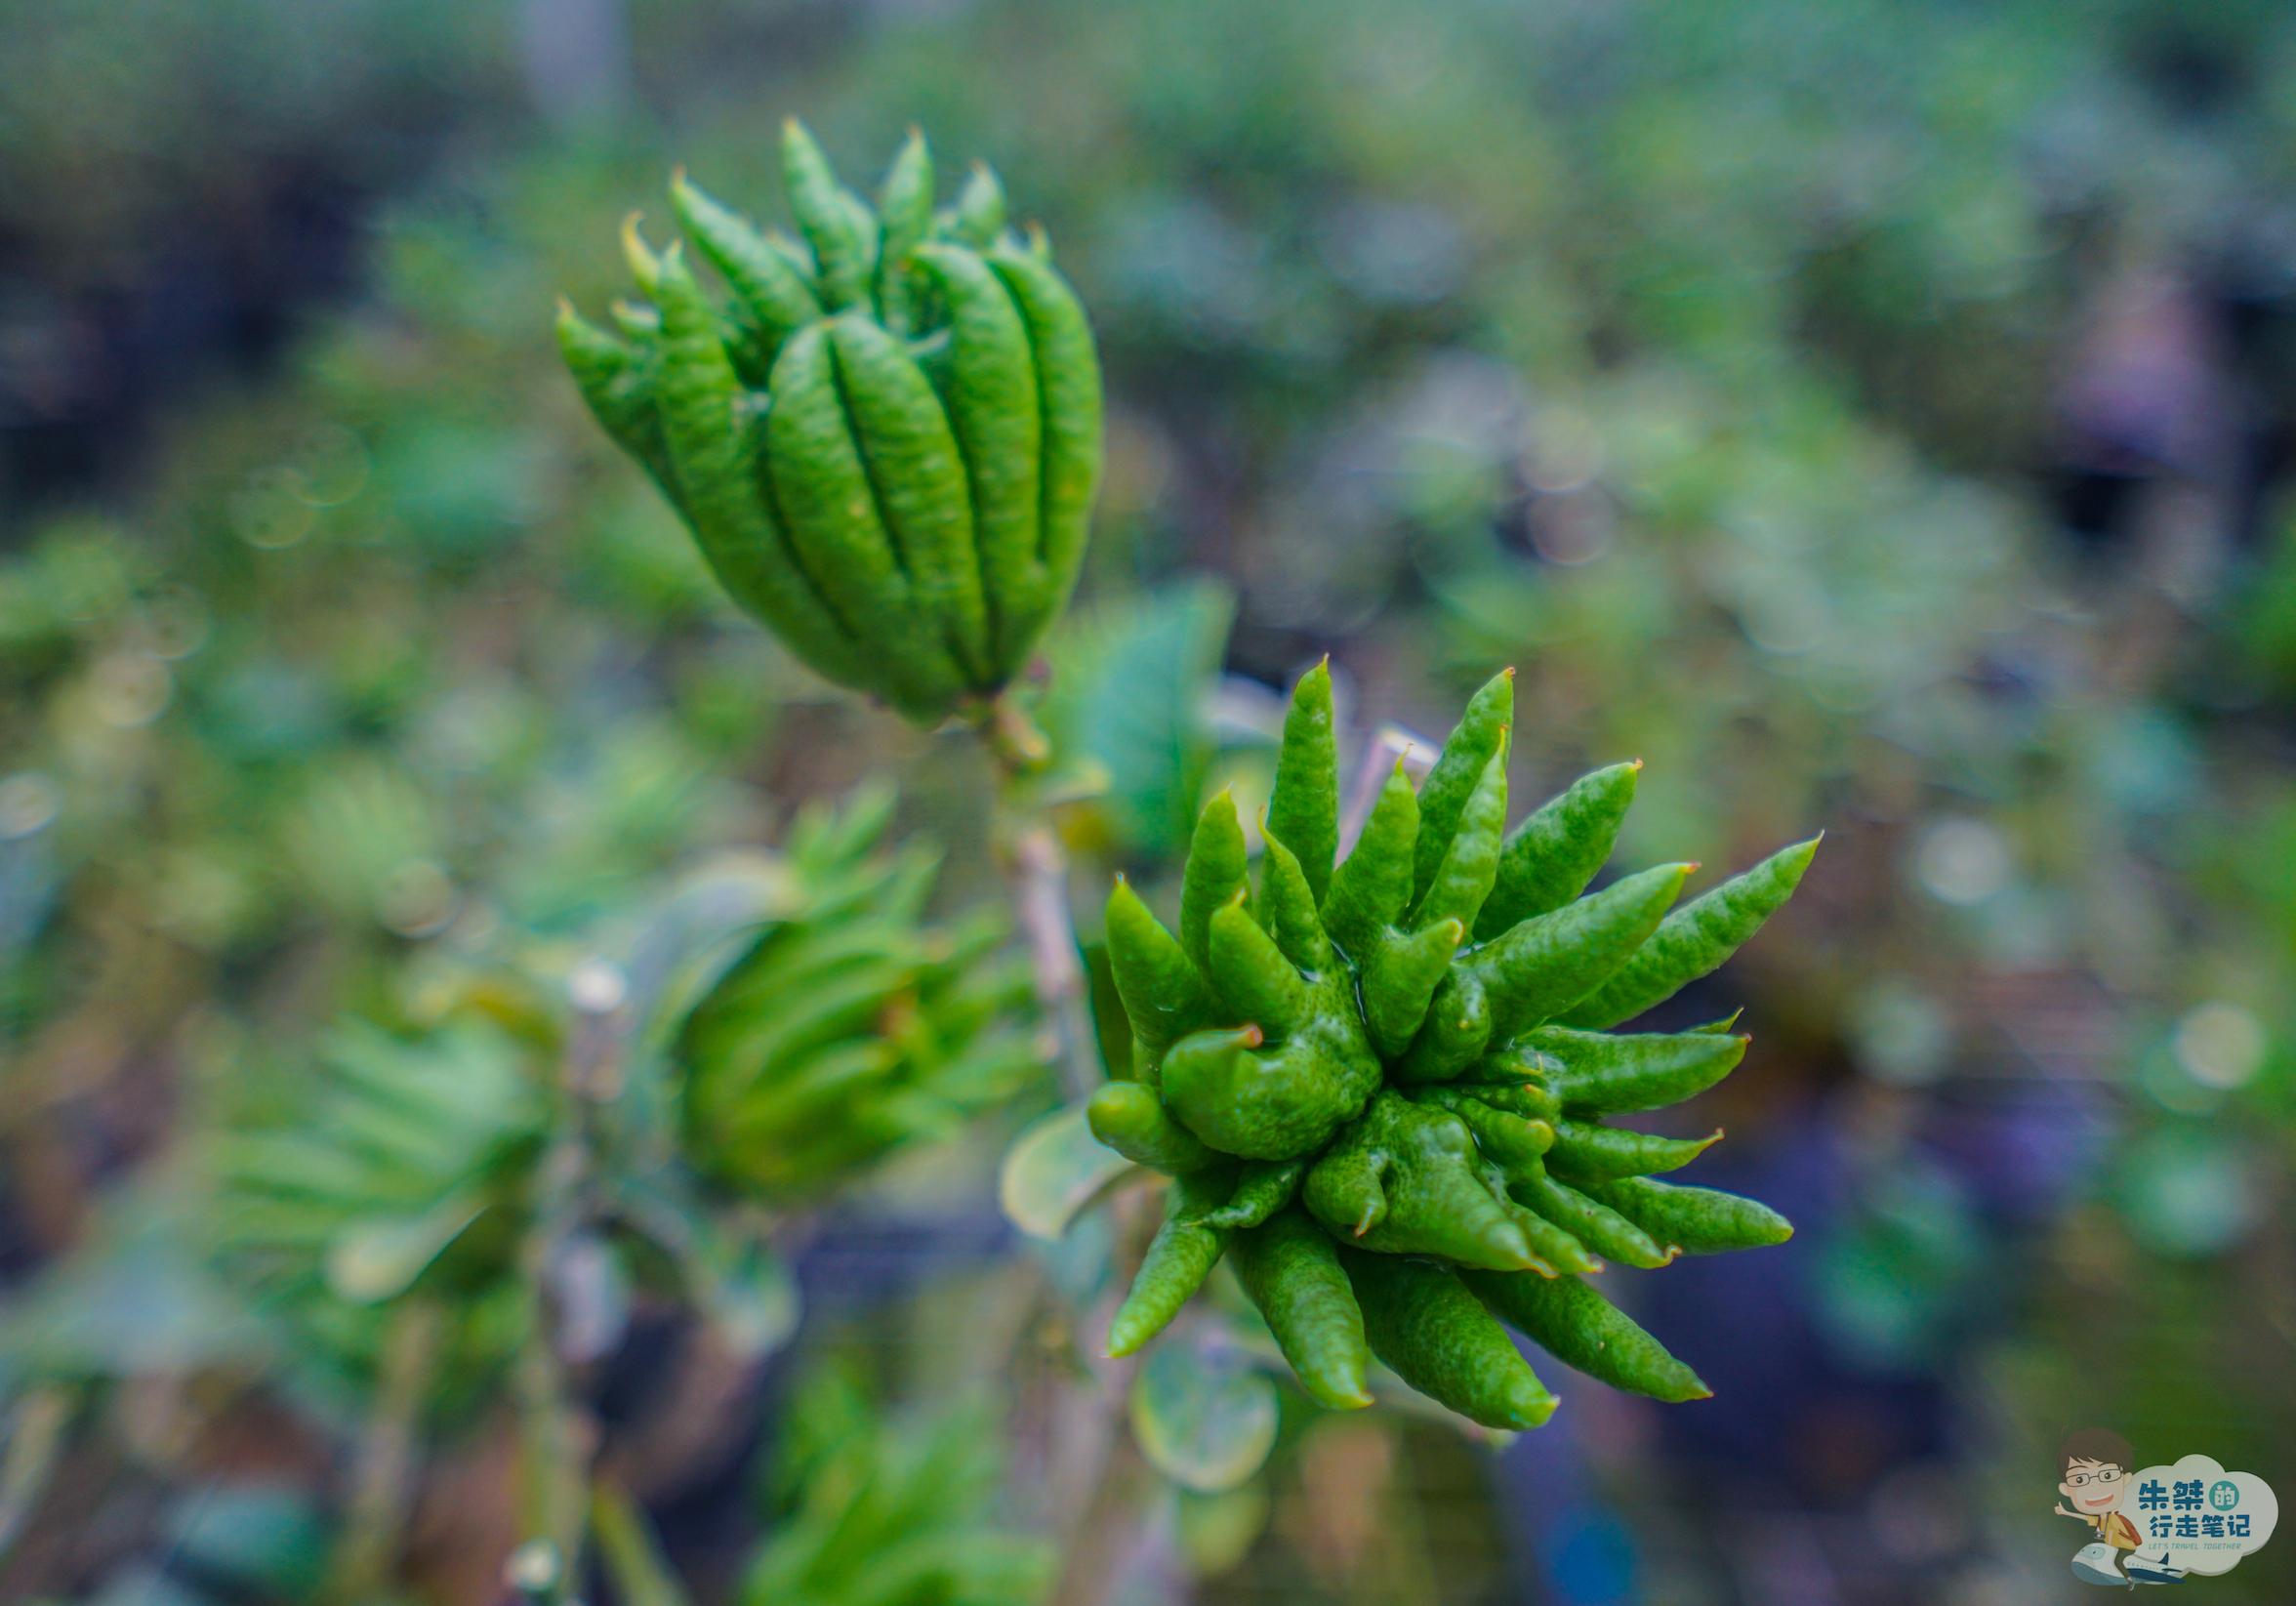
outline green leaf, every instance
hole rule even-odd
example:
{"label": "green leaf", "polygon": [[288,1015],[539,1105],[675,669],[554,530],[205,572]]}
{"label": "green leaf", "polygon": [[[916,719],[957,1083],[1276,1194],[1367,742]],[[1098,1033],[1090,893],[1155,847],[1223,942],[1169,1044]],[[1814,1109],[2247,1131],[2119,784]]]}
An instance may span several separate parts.
{"label": "green leaf", "polygon": [[339,1235],[328,1248],[325,1265],[328,1284],[341,1297],[355,1303],[376,1303],[402,1294],[485,1211],[485,1200],[476,1188],[466,1188],[449,1195],[428,1210],[414,1215],[355,1222]]}
{"label": "green leaf", "polygon": [[1274,1383],[1247,1360],[1209,1336],[1191,1342],[1168,1340],[1151,1353],[1134,1379],[1129,1407],[1134,1436],[1149,1462],[1176,1483],[1199,1493],[1213,1493],[1241,1486],[1262,1467],[1274,1444],[1280,1416]]}
{"label": "green leaf", "polygon": [[1099,1141],[1090,1132],[1084,1104],[1053,1111],[1034,1123],[1017,1137],[1004,1157],[1000,1175],[1000,1201],[1006,1216],[1026,1235],[1048,1240],[1061,1238],[1074,1218],[1112,1186],[1142,1170]]}
{"label": "green leaf", "polygon": [[1221,662],[1235,608],[1233,594],[1216,582],[1199,581],[1080,611],[1061,627],[1048,649],[1055,675],[1041,716],[1060,755],[1095,758],[1109,775],[1106,803],[1110,826],[1128,850],[1145,856],[1172,856],[1188,841],[1214,748],[1200,712]]}

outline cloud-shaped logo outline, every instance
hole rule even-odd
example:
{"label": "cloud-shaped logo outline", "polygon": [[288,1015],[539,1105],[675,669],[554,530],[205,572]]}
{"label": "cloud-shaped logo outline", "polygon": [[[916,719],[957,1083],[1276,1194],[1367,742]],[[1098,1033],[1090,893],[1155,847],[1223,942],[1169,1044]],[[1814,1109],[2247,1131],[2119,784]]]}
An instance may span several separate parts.
{"label": "cloud-shaped logo outline", "polygon": [[[2144,1540],[2139,1554],[2161,1557],[2186,1573],[2217,1577],[2232,1570],[2244,1556],[2255,1553],[2270,1539],[2277,1520],[2277,1498],[2268,1483],[2253,1473],[2228,1470],[2212,1457],[2187,1455],[2171,1465],[2148,1466],[2132,1475],[2123,1507]],[[2206,1503],[2190,1512],[2144,1509],[2140,1493],[2152,1482],[2171,1492],[2177,1484],[2194,1482],[2207,1492],[2221,1482],[2230,1482],[2238,1492],[2237,1503],[2227,1510]],[[2186,1514],[2247,1515],[2249,1532],[2245,1538],[2195,1539],[2152,1536],[2152,1518]]]}

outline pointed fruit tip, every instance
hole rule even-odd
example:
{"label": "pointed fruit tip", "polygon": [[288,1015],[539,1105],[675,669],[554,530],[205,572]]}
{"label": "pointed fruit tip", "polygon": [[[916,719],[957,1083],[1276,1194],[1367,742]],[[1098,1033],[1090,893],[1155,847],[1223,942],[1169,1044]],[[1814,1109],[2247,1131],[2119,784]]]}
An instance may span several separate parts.
{"label": "pointed fruit tip", "polygon": [[1253,1023],[1243,1027],[1240,1034],[1242,1047],[1248,1049],[1256,1049],[1265,1042],[1265,1034],[1257,1024]]}
{"label": "pointed fruit tip", "polygon": [[1560,1401],[1548,1394],[1541,1400],[1517,1409],[1515,1415],[1520,1430],[1531,1430],[1543,1426],[1552,1417]]}

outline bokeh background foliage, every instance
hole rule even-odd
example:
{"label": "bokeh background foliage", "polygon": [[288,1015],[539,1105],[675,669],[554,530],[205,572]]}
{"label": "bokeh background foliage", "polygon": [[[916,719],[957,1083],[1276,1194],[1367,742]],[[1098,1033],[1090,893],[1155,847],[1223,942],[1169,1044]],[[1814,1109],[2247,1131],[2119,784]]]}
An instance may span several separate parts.
{"label": "bokeh background foliage", "polygon": [[[1160,898],[1202,796],[1264,797],[1277,687],[1329,650],[1351,722],[1430,737],[1494,667],[1518,666],[1514,788],[1531,799],[1597,762],[1647,761],[1623,862],[1682,854],[1730,868],[1823,824],[1828,848],[1796,903],[1678,1021],[1748,1008],[1759,1058],[1685,1117],[1731,1133],[1701,1167],[1797,1217],[1792,1246],[1620,1291],[1718,1393],[1673,1412],[1572,1387],[1553,1424],[1498,1454],[1401,1413],[1333,1420],[1263,1388],[1232,1324],[1182,1336],[1264,1450],[1145,1407],[1168,1477],[1141,1468],[1114,1573],[1137,1600],[1996,1602],[2058,1590],[2078,1531],[2045,1513],[2061,1431],[2107,1424],[2160,1461],[2197,1450],[2294,1487],[2288,1173],[2296,1130],[2296,22],[2270,4],[1736,5],[1058,3],[33,4],[11,17],[0,126],[0,1594],[53,1600],[491,1599],[524,1520],[505,1491],[539,1283],[602,1479],[594,1528],[629,1600],[649,1560],[698,1600],[1013,1600],[1060,1571],[1048,1394],[1108,1260],[1092,1216],[1052,1250],[1013,1238],[994,1205],[995,1157],[1053,1088],[895,1112],[896,1152],[752,1229],[675,1168],[666,1108],[597,1163],[609,1192],[548,1233],[555,1065],[741,955],[740,932],[815,909],[796,810],[890,779],[892,856],[942,847],[931,918],[959,929],[994,902],[978,756],[824,689],[727,608],[653,491],[594,434],[555,364],[551,297],[600,307],[622,278],[611,230],[679,161],[716,193],[771,212],[776,127],[794,112],[864,173],[917,121],[948,163],[988,156],[1094,311],[1110,379],[1111,470],[1081,598],[1047,654],[1083,934],[1115,869]],[[374,1093],[445,1099],[490,1140],[377,1161],[395,1118]],[[2229,1601],[2287,1598],[2286,1542],[2201,1586]],[[656,1099],[677,1046],[643,1034],[615,1050],[631,1100]],[[266,1211],[296,1176],[334,1183],[358,1209]],[[404,1543],[368,1565],[378,1488]]]}

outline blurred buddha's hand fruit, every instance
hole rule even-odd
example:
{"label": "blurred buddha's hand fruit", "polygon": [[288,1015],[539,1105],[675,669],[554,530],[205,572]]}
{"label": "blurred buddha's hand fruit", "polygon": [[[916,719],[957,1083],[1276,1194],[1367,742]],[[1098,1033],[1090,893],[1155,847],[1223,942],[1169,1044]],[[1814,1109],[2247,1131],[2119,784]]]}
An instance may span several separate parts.
{"label": "blurred buddha's hand fruit", "polygon": [[1032,986],[1025,961],[1000,953],[1006,930],[997,914],[945,928],[923,922],[938,863],[928,847],[893,854],[876,850],[893,802],[889,791],[872,790],[832,810],[815,805],[794,823],[785,850],[800,886],[800,902],[788,917],[767,927],[691,1011],[677,1038],[683,1124],[695,1163],[728,1188],[784,1203],[831,1187],[901,1145],[945,1134],[965,1118],[1009,1098],[1042,1070],[1042,1053],[1027,1026]]}
{"label": "blurred buddha's hand fruit", "polygon": [[[624,242],[646,303],[615,307],[615,333],[560,309],[563,356],[597,422],[647,471],[683,516],[724,588],[825,679],[882,699],[923,724],[988,702],[1024,668],[1036,643],[1065,603],[1080,566],[1102,462],[1102,391],[1090,327],[1038,232],[1021,241],[1006,231],[1002,188],[978,166],[953,208],[935,211],[932,160],[914,133],[887,172],[875,207],[840,185],[814,140],[794,121],[784,131],[783,175],[800,238],[761,232],[678,175],[671,195],[684,240],[656,255],[630,224]],[[681,248],[686,242],[724,285],[722,300],[705,288]]]}
{"label": "blurred buddha's hand fruit", "polygon": [[1597,770],[1505,832],[1512,676],[1484,686],[1416,790],[1397,766],[1344,861],[1338,858],[1337,760],[1329,671],[1320,666],[1295,687],[1264,825],[1256,885],[1233,798],[1223,792],[1203,811],[1183,875],[1176,936],[1120,881],[1107,907],[1108,958],[1134,1040],[1133,1078],[1103,1087],[1086,1107],[1094,1134],[1129,1159],[1175,1175],[1166,1220],[1110,1333],[1111,1353],[1131,1353],[1168,1324],[1226,1254],[1308,1392],[1333,1407],[1363,1405],[1369,1355],[1455,1411],[1495,1428],[1538,1426],[1555,1402],[1512,1348],[1502,1322],[1604,1381],[1672,1401],[1703,1396],[1698,1377],[1580,1278],[1613,1261],[1655,1269],[1678,1256],[1783,1242],[1791,1226],[1749,1199],[1649,1179],[1687,1165],[1721,1135],[1676,1139],[1609,1125],[1610,1116],[1676,1104],[1720,1081],[1742,1060],[1748,1040],[1722,1030],[1622,1035],[1609,1030],[1717,968],[1792,893],[1818,844],[1792,845],[1678,909],[1674,903],[1695,866],[1676,864],[1625,876],[1589,895],[1633,796],[1638,765]]}

